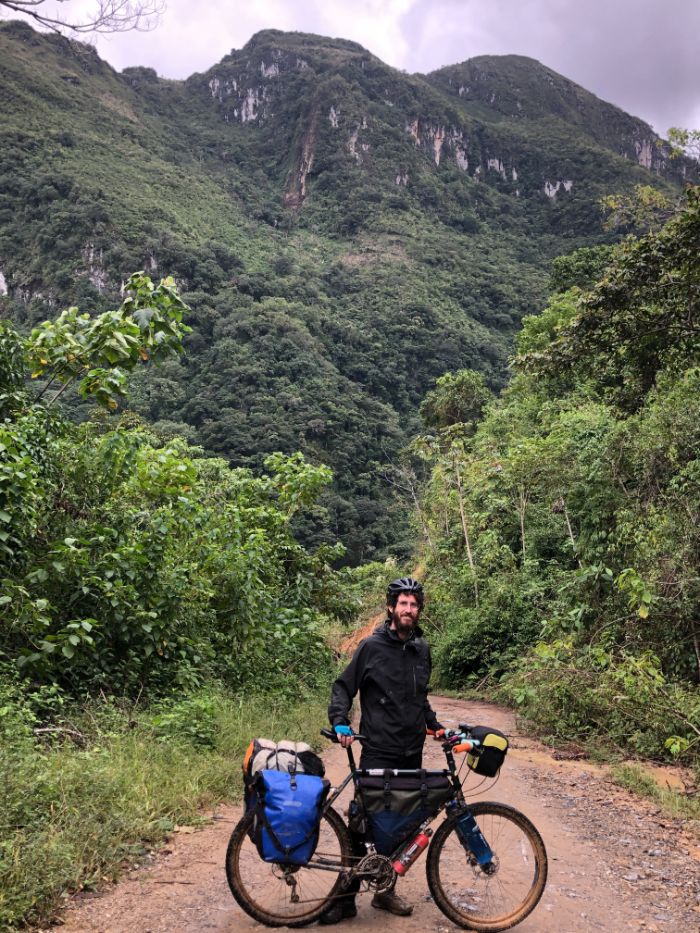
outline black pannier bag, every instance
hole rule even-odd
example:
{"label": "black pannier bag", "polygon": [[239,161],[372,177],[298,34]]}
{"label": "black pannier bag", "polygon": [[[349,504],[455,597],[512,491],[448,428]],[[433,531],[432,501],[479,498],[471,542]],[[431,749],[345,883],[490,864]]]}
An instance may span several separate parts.
{"label": "black pannier bag", "polygon": [[398,774],[388,768],[383,775],[363,775],[359,777],[360,802],[366,814],[369,840],[373,842],[379,854],[390,856],[406,837],[442,804],[452,796],[453,788],[446,772],[416,770],[414,774]]}
{"label": "black pannier bag", "polygon": [[503,763],[509,746],[508,738],[501,732],[490,727],[480,726],[468,727],[469,737],[478,740],[480,744],[475,750],[467,755],[467,766],[476,773],[488,777],[495,777]]}

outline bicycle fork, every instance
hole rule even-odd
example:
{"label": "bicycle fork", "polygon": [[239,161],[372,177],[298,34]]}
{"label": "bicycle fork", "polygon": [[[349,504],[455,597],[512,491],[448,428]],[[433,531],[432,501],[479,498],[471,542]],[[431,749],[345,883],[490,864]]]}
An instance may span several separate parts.
{"label": "bicycle fork", "polygon": [[456,825],[456,832],[468,856],[472,857],[485,874],[493,874],[496,869],[494,854],[479,827],[471,810],[467,807],[458,814]]}

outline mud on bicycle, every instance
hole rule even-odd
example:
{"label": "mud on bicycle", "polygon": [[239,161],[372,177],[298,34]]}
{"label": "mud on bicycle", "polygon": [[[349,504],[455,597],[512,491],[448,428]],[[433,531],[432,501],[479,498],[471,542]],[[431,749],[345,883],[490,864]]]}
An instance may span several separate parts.
{"label": "mud on bicycle", "polygon": [[[507,804],[482,801],[467,804],[454,754],[480,754],[469,725],[461,724],[457,730],[447,730],[442,746],[447,768],[439,770],[360,769],[356,766],[351,746],[346,747],[350,772],[328,798],[322,813],[318,845],[305,866],[263,862],[252,839],[253,811],[245,814],[232,833],[226,856],[227,879],[236,901],[252,918],[267,926],[301,927],[316,921],[346,892],[352,881],[360,883],[360,892],[392,892],[397,881],[427,848],[426,869],[428,887],[436,905],[453,923],[465,929],[494,933],[513,927],[530,914],[541,898],[547,879],[547,855],[540,834],[527,817]],[[396,778],[418,778],[444,790],[431,796],[431,801],[388,855],[378,851],[373,841],[366,841],[366,855],[354,856],[350,833],[344,820],[333,806],[349,783],[355,784],[354,817],[372,808],[372,797],[390,773]],[[446,816],[433,833],[429,825],[442,813]],[[337,737],[332,730],[322,729],[321,734],[337,743]]]}

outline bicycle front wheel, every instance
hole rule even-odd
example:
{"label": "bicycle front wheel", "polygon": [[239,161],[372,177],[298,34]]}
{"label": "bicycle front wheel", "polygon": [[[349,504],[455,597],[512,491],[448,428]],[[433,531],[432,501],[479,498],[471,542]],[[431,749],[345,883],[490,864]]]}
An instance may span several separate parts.
{"label": "bicycle front wheel", "polygon": [[351,842],[347,828],[337,812],[329,808],[324,812],[321,822],[318,846],[309,866],[284,866],[263,861],[250,837],[253,821],[253,813],[246,814],[233,830],[226,854],[226,872],[229,885],[234,897],[243,910],[260,923],[273,927],[283,926],[294,927],[304,926],[319,918],[332,902],[332,898],[342,893],[340,866],[350,867],[351,861]]}
{"label": "bicycle front wheel", "polygon": [[436,904],[447,917],[460,927],[485,933],[507,930],[522,921],[536,906],[544,890],[547,876],[547,857],[543,841],[534,825],[520,812],[504,804],[488,802],[476,802],[470,808],[494,855],[490,874],[483,871],[470,852],[466,851],[456,831],[456,817],[450,817],[440,825],[429,848],[426,870],[429,887]]}

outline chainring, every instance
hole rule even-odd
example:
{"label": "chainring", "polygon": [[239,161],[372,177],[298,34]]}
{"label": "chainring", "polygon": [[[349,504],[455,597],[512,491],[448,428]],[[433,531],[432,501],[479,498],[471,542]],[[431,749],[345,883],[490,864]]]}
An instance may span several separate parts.
{"label": "chainring", "polygon": [[396,883],[397,878],[396,873],[389,858],[376,853],[371,853],[361,858],[355,869],[356,876],[366,883],[368,890],[378,893],[386,893],[392,891]]}

